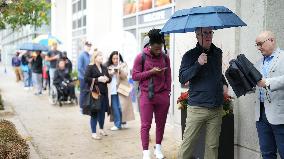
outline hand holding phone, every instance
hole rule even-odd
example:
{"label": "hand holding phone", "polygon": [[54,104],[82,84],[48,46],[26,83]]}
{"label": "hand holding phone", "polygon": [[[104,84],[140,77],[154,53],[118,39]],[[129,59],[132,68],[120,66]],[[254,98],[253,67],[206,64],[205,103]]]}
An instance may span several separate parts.
{"label": "hand holding phone", "polygon": [[161,68],[160,70],[165,70],[169,67],[163,67],[165,68]]}

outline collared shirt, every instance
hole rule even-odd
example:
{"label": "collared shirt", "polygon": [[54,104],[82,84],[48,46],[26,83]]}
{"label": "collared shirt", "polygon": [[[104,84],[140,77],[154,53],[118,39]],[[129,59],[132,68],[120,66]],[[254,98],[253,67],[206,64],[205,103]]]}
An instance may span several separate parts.
{"label": "collared shirt", "polygon": [[[263,61],[263,65],[261,71],[261,73],[264,78],[268,78],[268,74],[270,69],[270,66],[273,60],[273,56],[274,57],[276,52],[279,52],[280,49],[278,48],[269,56],[264,56]],[[260,98],[259,96],[260,102],[264,102],[265,96],[265,92],[264,88],[260,88]]]}
{"label": "collared shirt", "polygon": [[78,59],[77,63],[78,61],[77,67],[78,65],[78,78],[80,79],[84,79],[85,71],[90,62],[90,56],[88,52],[85,51],[83,52],[79,55]]}

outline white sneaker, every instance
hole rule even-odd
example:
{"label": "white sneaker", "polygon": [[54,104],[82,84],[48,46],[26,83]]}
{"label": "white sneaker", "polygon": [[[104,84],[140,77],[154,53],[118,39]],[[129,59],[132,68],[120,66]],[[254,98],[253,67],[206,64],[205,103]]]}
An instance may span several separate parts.
{"label": "white sneaker", "polygon": [[96,140],[101,140],[102,138],[98,135],[96,133],[92,133],[92,138]]}
{"label": "white sneaker", "polygon": [[164,157],[164,156],[161,149],[161,145],[160,144],[156,144],[155,150],[154,153],[157,159],[163,159]]}
{"label": "white sneaker", "polygon": [[102,129],[100,129],[99,132],[100,135],[104,136],[108,136],[108,134]]}
{"label": "white sneaker", "polygon": [[115,126],[114,126],[109,130],[114,131],[120,130],[119,129],[119,128]]}
{"label": "white sneaker", "polygon": [[143,159],[151,159],[150,155],[151,157],[150,152],[149,150],[148,150],[143,150]]}
{"label": "white sneaker", "polygon": [[29,87],[24,87],[24,90],[27,90],[25,91],[29,90]]}
{"label": "white sneaker", "polygon": [[127,124],[121,124],[121,128],[126,129],[128,129],[129,128]]}

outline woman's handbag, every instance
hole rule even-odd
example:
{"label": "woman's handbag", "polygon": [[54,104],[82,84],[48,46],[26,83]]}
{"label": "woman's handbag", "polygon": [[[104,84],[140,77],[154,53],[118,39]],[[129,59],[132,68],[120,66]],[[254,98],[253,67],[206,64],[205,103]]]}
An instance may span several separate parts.
{"label": "woman's handbag", "polygon": [[[83,113],[91,115],[99,111],[100,111],[101,107],[101,97],[100,92],[98,86],[94,84],[94,80],[92,80],[92,82],[91,86],[89,90],[85,90],[87,91],[86,94],[86,99],[84,101],[83,106],[85,107],[85,111],[83,110],[84,112]],[[96,90],[94,93],[93,91],[94,85]]]}
{"label": "woman's handbag", "polygon": [[125,96],[129,96],[129,95],[131,91],[131,86],[128,84],[120,83],[118,87],[117,92]]}

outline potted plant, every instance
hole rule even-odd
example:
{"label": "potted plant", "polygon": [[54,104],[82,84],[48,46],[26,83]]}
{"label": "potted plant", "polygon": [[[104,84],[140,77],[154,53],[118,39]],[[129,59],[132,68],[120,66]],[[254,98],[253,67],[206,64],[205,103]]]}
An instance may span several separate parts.
{"label": "potted plant", "polygon": [[[234,117],[232,103],[234,98],[228,95],[225,95],[224,97],[223,112],[223,116],[222,120],[221,131],[219,139],[219,150],[218,148],[219,153],[218,158],[221,159],[233,159],[234,157]],[[188,91],[186,92],[182,92],[177,101],[177,108],[181,110],[181,119],[182,135],[183,135],[186,125],[187,112],[189,93]],[[191,158],[203,158],[204,156],[205,135],[205,131],[202,127],[199,139],[194,152],[193,153],[193,157]]]}

